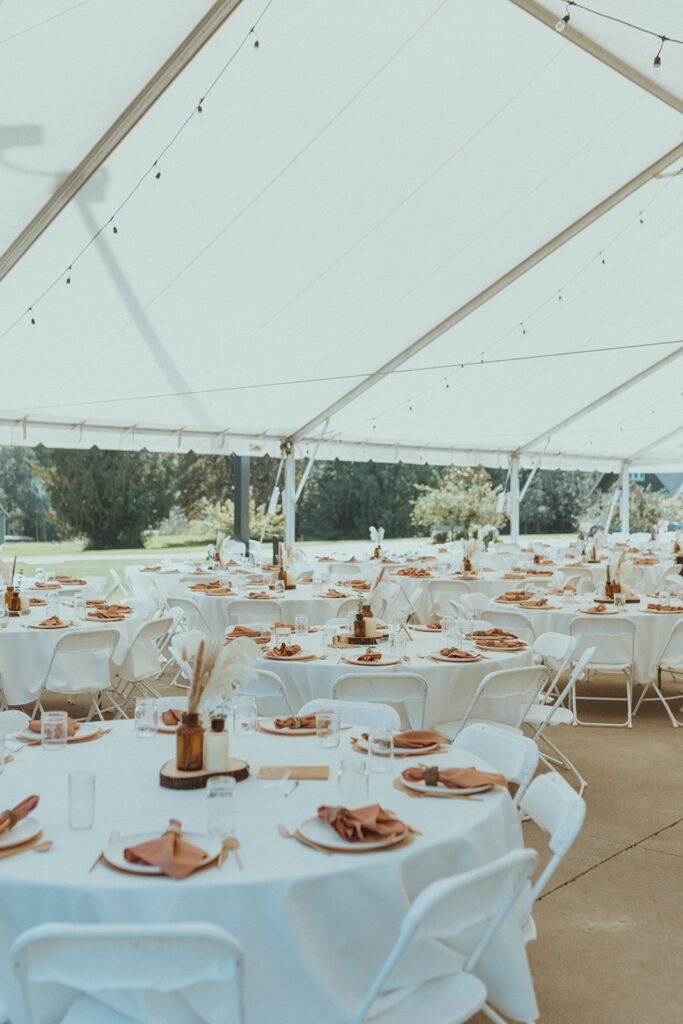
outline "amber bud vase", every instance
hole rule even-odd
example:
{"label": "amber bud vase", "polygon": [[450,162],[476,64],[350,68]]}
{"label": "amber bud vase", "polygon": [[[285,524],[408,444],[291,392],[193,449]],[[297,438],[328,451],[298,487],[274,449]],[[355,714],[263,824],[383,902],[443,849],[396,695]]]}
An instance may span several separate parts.
{"label": "amber bud vase", "polygon": [[198,713],[186,712],[182,714],[181,723],[177,731],[177,750],[176,763],[178,771],[198,771],[203,769],[203,746],[204,732]]}

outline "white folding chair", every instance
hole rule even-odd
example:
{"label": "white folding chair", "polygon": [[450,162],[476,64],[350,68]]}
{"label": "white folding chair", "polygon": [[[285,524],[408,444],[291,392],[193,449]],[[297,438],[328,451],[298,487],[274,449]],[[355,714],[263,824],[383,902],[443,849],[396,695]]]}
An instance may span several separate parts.
{"label": "white folding chair", "polygon": [[451,600],[459,601],[465,595],[471,593],[471,587],[466,581],[456,580],[427,580],[425,584],[429,602],[429,619],[451,615]]}
{"label": "white folding chair", "polygon": [[337,617],[341,618],[345,622],[348,615],[357,611],[359,602],[359,598],[362,598],[362,603],[368,603],[369,599],[369,592],[365,591],[359,591],[358,596],[354,597],[348,597],[340,603],[337,609]]}
{"label": "white folding chair", "polygon": [[578,593],[584,594],[592,592],[595,588],[593,580],[593,574],[589,568],[580,566],[572,566],[570,570],[564,569],[566,574],[564,581],[565,586],[569,585],[574,587]]}
{"label": "white folding chair", "polygon": [[512,669],[498,670],[490,673],[481,680],[469,705],[462,719],[438,723],[435,728],[449,739],[454,740],[469,722],[479,720],[520,729],[526,713],[540,692],[547,678],[547,669],[543,666],[531,666]]}
{"label": "white folding chair", "polygon": [[337,678],[332,688],[332,697],[341,700],[355,700],[384,703],[393,707],[397,704],[403,726],[410,727],[411,717],[405,704],[418,705],[417,728],[422,729],[424,725],[425,704],[427,693],[427,684],[423,676],[413,673],[401,673],[385,672],[380,669],[370,673],[347,673]]}
{"label": "white folding chair", "polygon": [[488,609],[485,617],[495,627],[503,628],[512,632],[520,639],[530,644],[534,643],[536,639],[536,633],[533,625],[529,617],[521,611],[504,609],[491,605]]}
{"label": "white folding chair", "polygon": [[517,805],[529,785],[538,765],[539,753],[536,743],[528,737],[514,731],[505,729],[488,722],[471,722],[458,734],[456,749],[468,751],[482,758],[496,771],[504,775],[507,780],[517,784],[518,788],[513,801]]}
{"label": "white folding chair", "polygon": [[178,609],[181,613],[180,627],[186,630],[200,630],[207,634],[210,633],[210,629],[198,604],[193,600],[188,598],[174,597],[168,597],[167,602],[169,610]]}
{"label": "white folding chair", "polygon": [[228,610],[228,621],[230,625],[242,624],[246,616],[253,620],[255,616],[259,616],[261,621],[284,621],[282,609],[279,602],[269,599],[236,599],[230,603]]}
{"label": "white folding chair", "polygon": [[[193,675],[192,659],[196,654],[202,640],[206,641],[208,638],[206,634],[200,630],[191,630],[183,632],[179,632],[173,635],[170,644],[171,654],[179,668],[179,673],[186,682],[187,687],[191,683]],[[177,683],[177,674],[172,685],[186,685]]]}
{"label": "white folding chair", "polygon": [[548,844],[552,856],[535,882],[526,900],[522,913],[526,941],[535,937],[536,932],[531,913],[534,904],[578,835],[585,817],[586,807],[584,800],[556,772],[552,771],[535,778],[520,801],[521,811],[540,828],[549,834]]}
{"label": "white folding chair", "polygon": [[120,638],[119,630],[111,628],[75,630],[62,635],[55,646],[37,699],[33,707],[32,718],[38,710],[43,710],[42,699],[46,691],[64,694],[70,698],[80,694],[89,694],[90,706],[86,721],[90,721],[94,714],[103,719],[99,696],[105,694],[117,710],[122,711],[110,690],[112,679],[112,656]]}
{"label": "white folding chair", "polygon": [[460,595],[459,603],[466,613],[467,617],[476,619],[480,618],[489,607],[490,599],[486,594],[475,592]]}
{"label": "white folding chair", "polygon": [[390,728],[395,732],[400,730],[401,723],[400,716],[396,710],[388,705],[377,702],[357,701],[338,699],[313,699],[304,704],[298,712],[299,716],[316,713],[322,710],[334,709],[340,711],[340,721],[342,725],[383,726]]}
{"label": "white folding chair", "polygon": [[114,568],[110,566],[109,569],[110,574],[121,593],[124,599],[134,596],[136,596],[134,591],[126,582],[118,571]]}
{"label": "white folding chair", "polygon": [[[396,942],[369,989],[352,1024],[398,1024],[402,1022],[429,1020],[430,1024],[461,1024],[482,1009],[496,1024],[504,1024],[503,1020],[487,1003],[487,988],[474,972],[478,962],[525,887],[538,859],[534,850],[515,850],[490,864],[433,882],[416,897],[403,919]],[[416,988],[404,988],[404,997],[399,1003],[395,997],[402,987],[400,972],[393,971],[411,941],[430,941],[462,954],[454,955],[452,972],[433,979]],[[391,1004],[387,1010],[370,1013],[374,1003],[384,993],[392,993]]]}
{"label": "white folding chair", "polygon": [[[632,676],[635,645],[636,627],[632,620],[617,617],[599,619],[586,615],[578,615],[569,624],[569,633],[578,640],[574,655],[577,659],[589,646],[594,648],[593,656],[585,667],[585,677],[588,682],[590,670],[607,674],[618,673],[625,677],[625,697],[578,695],[575,687],[572,693],[572,708],[575,723],[603,727],[632,727]],[[627,713],[625,722],[587,722],[578,718],[577,705],[578,700],[591,701],[626,702]]]}
{"label": "white folding chair", "polygon": [[27,728],[30,720],[29,715],[22,711],[17,709],[0,711],[0,737],[3,737],[16,734]]}
{"label": "white folding chair", "polygon": [[[683,618],[676,623],[676,624],[658,659],[657,670],[657,681],[651,680],[645,685],[633,711],[634,717],[642,703],[657,700],[661,701],[674,727],[677,728],[680,724],[669,707],[669,703],[673,701],[681,702],[683,696],[681,692],[669,697],[664,696],[662,685],[662,673],[667,672],[675,682],[683,679]],[[651,687],[655,693],[655,697],[645,697]]]}
{"label": "white folding chair", "polygon": [[165,666],[157,645],[168,633],[173,624],[171,616],[143,623],[139,628],[119,665],[114,664],[114,677],[113,689],[116,700],[124,705],[135,697],[159,697],[159,694],[152,685],[152,681],[159,677]]}
{"label": "white folding chair", "polygon": [[14,973],[21,990],[25,1024],[55,1024],[58,1020],[74,1024],[130,1024],[133,1020],[151,1024],[170,1019],[180,1024],[214,1024],[219,1019],[231,1024],[244,1024],[243,976],[244,972],[244,952],[235,938],[217,926],[206,923],[120,924],[83,924],[47,923],[23,932],[12,945],[10,955]]}
{"label": "white folding chair", "polygon": [[[241,686],[239,691],[240,695],[249,695],[255,697],[259,714],[280,714],[285,713],[290,715],[294,713],[285,688],[281,680],[274,672],[264,669],[256,669],[249,681]],[[268,700],[268,704],[263,703]]]}

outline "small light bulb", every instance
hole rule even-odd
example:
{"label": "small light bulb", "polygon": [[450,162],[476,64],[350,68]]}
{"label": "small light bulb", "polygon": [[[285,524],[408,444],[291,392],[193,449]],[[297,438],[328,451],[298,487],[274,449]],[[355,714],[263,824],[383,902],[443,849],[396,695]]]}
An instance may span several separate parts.
{"label": "small light bulb", "polygon": [[570,16],[571,15],[567,14],[555,24],[555,29],[560,33],[564,32],[570,20]]}
{"label": "small light bulb", "polygon": [[653,75],[656,77],[660,77],[662,68],[661,58],[658,53],[654,59],[653,66]]}

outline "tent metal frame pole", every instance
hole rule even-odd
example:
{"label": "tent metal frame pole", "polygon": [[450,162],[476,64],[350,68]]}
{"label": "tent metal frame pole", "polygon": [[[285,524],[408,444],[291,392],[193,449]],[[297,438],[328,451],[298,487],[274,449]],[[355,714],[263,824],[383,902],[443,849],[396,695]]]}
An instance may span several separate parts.
{"label": "tent metal frame pole", "polygon": [[0,257],[0,281],[5,277],[123,140],[241,3],[243,0],[217,0],[118,117],[109,127],[80,162],[65,178],[47,201]]}
{"label": "tent metal frame pole", "polygon": [[293,445],[283,442],[282,451],[285,462],[285,481],[283,505],[284,521],[284,543],[286,549],[293,547],[295,542],[296,491],[295,466],[295,454]]}
{"label": "tent metal frame pole", "polygon": [[326,420],[330,418],[391,373],[497,295],[647,183],[661,171],[683,157],[683,141],[640,172],[566,227],[546,243],[532,253],[390,360],[376,370],[290,435],[291,442],[298,441]]}
{"label": "tent metal frame pole", "polygon": [[[644,74],[592,39],[576,29],[570,20],[563,32],[563,37],[611,69],[656,98],[679,112],[683,113],[683,100],[663,87],[660,83]],[[558,15],[534,0],[510,0],[513,4],[555,32]]]}
{"label": "tent metal frame pole", "polygon": [[629,509],[630,487],[630,468],[628,463],[624,462],[621,473],[620,517],[620,531],[627,536],[630,534],[630,514]]}
{"label": "tent metal frame pole", "polygon": [[676,359],[683,354],[683,344],[674,351],[646,368],[580,409],[518,448],[516,454],[520,454],[542,441],[570,425],[648,377]]}
{"label": "tent metal frame pole", "polygon": [[510,460],[510,533],[511,541],[515,543],[519,543],[520,527],[519,519],[520,505],[519,478],[519,456],[513,455]]}

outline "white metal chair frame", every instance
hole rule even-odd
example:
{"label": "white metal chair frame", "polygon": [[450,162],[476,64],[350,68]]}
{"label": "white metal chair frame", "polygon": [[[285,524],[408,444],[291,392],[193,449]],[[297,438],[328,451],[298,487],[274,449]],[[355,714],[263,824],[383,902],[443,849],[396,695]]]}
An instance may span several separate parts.
{"label": "white metal chair frame", "polygon": [[[148,697],[159,698],[159,694],[151,683],[162,674],[166,666],[158,647],[159,642],[167,638],[174,621],[172,617],[148,620],[139,627],[120,664],[114,666],[114,677],[112,684],[113,697],[107,694],[114,704],[118,707],[117,701],[120,700],[124,707],[137,697]],[[132,676],[127,674],[126,665],[135,647],[142,641],[150,641],[154,643],[159,661],[157,670],[144,676]],[[121,711],[124,717],[126,712]]]}
{"label": "white metal chair frame", "polygon": [[340,721],[342,725],[379,726],[386,726],[396,732],[400,730],[401,722],[400,717],[395,708],[379,702],[316,698],[305,703],[298,711],[298,716],[312,714],[325,710],[338,710],[340,714]]}
{"label": "white metal chair frame", "polygon": [[425,585],[429,602],[429,613],[430,620],[436,617],[441,617],[450,613],[447,607],[453,600],[457,601],[463,596],[472,592],[472,587],[464,580],[426,580]]}
{"label": "white metal chair frame", "polygon": [[533,739],[522,734],[487,722],[471,722],[458,735],[456,747],[479,756],[495,770],[504,775],[508,781],[517,784],[518,788],[513,802],[518,806],[522,796],[526,791],[537,769],[539,758],[538,748]]}
{"label": "white metal chair frame", "polygon": [[[120,713],[121,709],[110,691],[112,671],[112,657],[120,638],[119,631],[114,627],[105,628],[103,623],[103,628],[74,630],[62,635],[55,646],[37,698],[33,706],[32,717],[35,717],[38,710],[43,711],[42,699],[45,692],[54,692],[63,694],[68,697],[87,693],[90,698],[90,707],[85,721],[89,722],[95,713],[102,721],[103,717],[100,701],[103,694],[107,693],[107,698]],[[62,654],[75,658],[80,654],[86,656],[94,654],[96,648],[100,651],[108,651],[109,685],[93,689],[86,672],[83,685],[74,681],[74,685],[68,688],[60,687],[53,688],[49,687],[50,675],[56,662]]]}
{"label": "white metal chair frame", "polygon": [[[413,673],[386,672],[381,669],[360,673],[346,673],[337,678],[332,689],[332,698],[340,700],[349,699],[384,703],[393,706],[397,704],[402,705],[412,701],[419,701],[419,719],[417,728],[422,729],[424,725],[425,705],[427,693],[427,683],[423,676]],[[344,690],[351,695],[348,699],[343,694]],[[408,725],[407,710],[404,711]]]}
{"label": "white metal chair frame", "polygon": [[[675,681],[680,677],[683,682],[683,619],[676,622],[676,624],[658,659],[656,680],[651,680],[645,685],[633,711],[634,718],[643,702],[660,701],[663,705],[674,728],[678,728],[681,723],[676,718],[669,706],[670,702],[681,702],[683,697],[681,693],[668,697],[663,694],[662,672],[668,672]],[[680,650],[680,660],[667,663],[667,656],[675,650],[677,645]],[[655,693],[655,697],[645,697],[651,688]]]}
{"label": "white metal chair frame", "polygon": [[192,599],[185,597],[168,597],[167,602],[169,610],[177,609],[182,612],[182,620],[186,625],[188,630],[195,629],[200,629],[209,634],[211,630],[198,604]]}
{"label": "white metal chair frame", "polygon": [[252,678],[240,687],[239,694],[253,696],[258,700],[264,698],[282,698],[290,715],[294,714],[290,701],[283,683],[277,674],[265,669],[255,669]]}
{"label": "white metal chair frame", "polygon": [[[575,685],[571,693],[572,707],[575,724],[599,727],[632,727],[633,707],[633,682],[632,678],[635,647],[636,627],[632,620],[620,619],[615,622],[608,619],[598,621],[593,617],[582,615],[576,615],[569,624],[569,634],[580,640],[592,637],[598,638],[630,636],[630,654],[627,662],[616,662],[594,661],[586,663],[584,667],[584,677],[588,681],[590,670],[598,671],[608,674],[620,672],[625,676],[626,697],[596,696],[583,694],[577,695]],[[579,718],[577,710],[578,700],[585,701],[626,702],[627,709],[626,720],[622,722],[588,722]]]}
{"label": "white metal chair frame", "polygon": [[[521,726],[529,709],[538,697],[547,679],[547,671],[545,666],[527,666],[519,668],[497,670],[487,674],[478,685],[462,720],[457,721],[457,727],[452,735],[454,742],[473,718],[476,707],[481,700],[491,699],[486,691],[503,690],[498,696],[505,698],[505,686],[510,683],[509,697],[520,694],[520,711],[514,723],[503,723],[493,720],[481,719],[503,727],[510,727],[516,730],[521,730]],[[435,728],[444,730],[447,736],[451,735],[448,726],[452,723],[441,723]],[[526,677],[529,685],[520,689],[518,683]],[[522,692],[527,696],[525,701]]]}
{"label": "white metal chair frame", "polygon": [[536,632],[532,621],[523,611],[516,608],[503,608],[492,603],[484,616],[495,626],[508,629],[532,645],[537,639]]}

